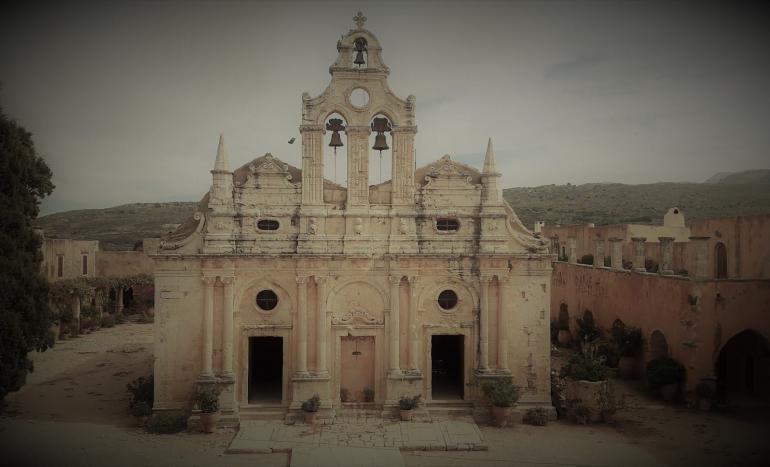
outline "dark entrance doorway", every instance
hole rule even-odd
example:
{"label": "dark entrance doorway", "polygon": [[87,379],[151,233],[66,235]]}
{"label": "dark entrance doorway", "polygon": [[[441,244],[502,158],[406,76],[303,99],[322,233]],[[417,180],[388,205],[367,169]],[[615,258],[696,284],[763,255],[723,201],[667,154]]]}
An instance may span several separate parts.
{"label": "dark entrance doorway", "polygon": [[746,330],[732,337],[720,351],[717,363],[717,395],[721,401],[740,406],[766,405],[770,400],[770,352],[764,338],[753,330]]}
{"label": "dark entrance doorway", "polygon": [[464,335],[433,335],[431,342],[432,393],[432,400],[443,400],[462,399],[464,386],[463,361],[464,361],[463,348]]}
{"label": "dark entrance doorway", "polygon": [[271,336],[261,337],[249,337],[249,374],[248,395],[249,403],[280,403],[282,399],[283,355],[283,338]]}

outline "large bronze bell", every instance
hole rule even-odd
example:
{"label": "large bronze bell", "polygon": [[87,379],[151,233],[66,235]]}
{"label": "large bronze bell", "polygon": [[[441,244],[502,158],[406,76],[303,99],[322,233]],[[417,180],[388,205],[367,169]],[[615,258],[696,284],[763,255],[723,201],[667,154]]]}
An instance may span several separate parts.
{"label": "large bronze bell", "polygon": [[373,145],[372,149],[381,151],[390,149],[389,148],[387,144],[385,135],[382,133],[378,133],[375,138],[374,147]]}
{"label": "large bronze bell", "polygon": [[355,40],[354,45],[356,53],[356,56],[353,63],[359,66],[364,65],[366,62],[364,56],[364,52],[366,52],[366,42],[364,38],[360,38]]}
{"label": "large bronze bell", "polygon": [[334,148],[335,154],[336,154],[336,147],[342,147],[343,145],[339,132],[345,130],[344,126],[341,119],[331,118],[326,125],[326,131],[332,131],[331,139],[329,145],[329,146]]}

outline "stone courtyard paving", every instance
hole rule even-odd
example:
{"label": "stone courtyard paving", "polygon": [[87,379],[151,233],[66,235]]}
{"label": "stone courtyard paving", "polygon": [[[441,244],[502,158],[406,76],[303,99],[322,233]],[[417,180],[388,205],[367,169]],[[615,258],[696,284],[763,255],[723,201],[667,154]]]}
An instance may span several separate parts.
{"label": "stone courtyard paving", "polygon": [[370,447],[375,448],[391,448],[407,451],[425,450],[430,451],[486,450],[487,446],[479,428],[471,419],[445,420],[430,422],[400,422],[368,417],[364,418],[338,417],[332,425],[311,425],[301,424],[287,425],[280,421],[243,421],[227,452],[232,454],[237,453],[258,453],[289,452],[296,448]]}

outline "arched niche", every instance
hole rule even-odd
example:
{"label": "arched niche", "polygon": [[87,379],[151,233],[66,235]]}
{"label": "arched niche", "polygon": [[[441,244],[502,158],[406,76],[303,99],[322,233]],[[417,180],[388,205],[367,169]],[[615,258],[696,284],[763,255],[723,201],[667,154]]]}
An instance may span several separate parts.
{"label": "arched niche", "polygon": [[714,277],[717,279],[723,279],[728,277],[727,266],[727,251],[724,242],[717,242],[714,248]]}
{"label": "arched niche", "polygon": [[755,403],[767,403],[770,399],[770,348],[766,338],[751,328],[738,333],[728,340],[720,350],[717,358],[715,372],[717,376],[717,394],[720,400],[724,402],[753,405]]}
{"label": "arched niche", "polygon": [[332,324],[362,324],[367,325],[384,324],[384,313],[387,302],[386,295],[378,286],[370,281],[356,279],[339,285],[332,290],[327,299],[327,311],[332,314]]}
{"label": "arched niche", "polygon": [[669,357],[669,347],[666,339],[664,334],[659,330],[654,330],[651,334],[649,342],[649,354],[651,361],[658,358]]}

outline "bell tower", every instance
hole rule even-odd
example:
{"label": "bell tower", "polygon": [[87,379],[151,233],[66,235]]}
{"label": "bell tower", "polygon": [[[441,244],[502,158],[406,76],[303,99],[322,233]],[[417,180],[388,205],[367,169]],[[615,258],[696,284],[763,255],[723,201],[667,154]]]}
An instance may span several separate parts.
{"label": "bell tower", "polygon": [[[301,218],[322,215],[325,208],[323,185],[323,142],[326,129],[343,128],[347,138],[347,190],[344,209],[345,229],[343,237],[345,253],[369,252],[368,242],[371,232],[371,204],[384,204],[389,205],[391,216],[399,216],[398,212],[407,211],[408,223],[414,224],[414,140],[417,130],[414,119],[415,97],[411,95],[405,100],[398,97],[390,90],[387,79],[391,71],[382,60],[382,48],[377,37],[363,27],[368,19],[360,12],[354,17],[355,27],[337,41],[338,56],[329,69],[331,80],[324,92],[316,98],[304,93],[302,97],[302,120],[300,127],[302,142],[302,197]],[[372,198],[369,183],[369,166],[370,150],[391,150],[392,164],[389,200],[384,203],[382,195]],[[308,223],[300,221],[300,251],[313,251],[308,242],[303,242],[303,234],[307,234]],[[405,235],[404,231],[416,231],[407,227],[391,229],[391,236]],[[320,240],[325,233],[322,225],[313,238]],[[342,122],[327,120],[334,113],[342,117]],[[334,138],[334,149],[342,149],[340,138]],[[371,134],[376,134],[374,146],[370,147]],[[397,218],[392,224],[404,225]]]}

